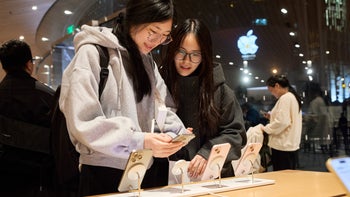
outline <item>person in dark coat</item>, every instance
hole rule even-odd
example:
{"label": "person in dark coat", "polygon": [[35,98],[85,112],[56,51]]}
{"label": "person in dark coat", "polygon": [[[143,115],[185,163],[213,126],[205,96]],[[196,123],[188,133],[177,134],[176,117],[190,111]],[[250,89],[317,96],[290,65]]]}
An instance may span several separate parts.
{"label": "person in dark coat", "polygon": [[27,43],[19,40],[10,40],[2,45],[0,49],[0,58],[2,66],[6,73],[5,77],[0,83],[0,132],[1,136],[0,141],[0,196],[34,196],[43,195],[44,190],[48,189],[51,180],[50,169],[51,161],[49,151],[50,119],[50,111],[55,91],[31,76],[34,69],[33,59],[30,47]]}

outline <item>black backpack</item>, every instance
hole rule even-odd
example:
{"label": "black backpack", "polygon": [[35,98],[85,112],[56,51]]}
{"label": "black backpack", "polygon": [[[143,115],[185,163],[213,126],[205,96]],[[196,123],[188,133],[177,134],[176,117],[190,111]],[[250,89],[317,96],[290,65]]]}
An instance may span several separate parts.
{"label": "black backpack", "polygon": [[[56,89],[51,119],[51,152],[53,156],[54,160],[54,181],[56,189],[58,190],[77,191],[78,186],[79,182],[79,153],[75,149],[69,137],[68,131],[66,125],[66,120],[64,114],[60,111],[59,106],[59,100],[61,87],[60,86]],[[99,88],[99,98],[100,98],[108,77],[109,71],[108,69],[109,57],[107,48],[99,45],[95,45],[98,50],[100,58],[100,67],[101,65]]]}

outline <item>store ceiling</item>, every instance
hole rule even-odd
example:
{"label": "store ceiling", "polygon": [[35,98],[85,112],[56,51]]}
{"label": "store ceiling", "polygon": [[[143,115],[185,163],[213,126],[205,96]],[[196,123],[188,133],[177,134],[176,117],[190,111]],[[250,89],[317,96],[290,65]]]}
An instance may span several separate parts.
{"label": "store ceiling", "polygon": [[[19,39],[20,36],[24,36],[24,40],[30,45],[34,56],[41,56],[42,52],[38,49],[35,40],[37,27],[38,27],[43,17],[48,10],[55,1],[53,0],[2,0],[0,3],[0,44],[11,39]],[[2,69],[0,69],[0,80],[5,75]],[[33,10],[32,8],[35,4],[37,6],[37,10]]]}
{"label": "store ceiling", "polygon": [[[277,68],[283,73],[300,77],[306,77],[297,73],[302,72],[303,66],[300,61],[311,59],[321,64],[325,61],[319,58],[321,51],[332,47],[337,50],[337,58],[349,65],[349,41],[349,37],[342,34],[335,34],[332,41],[321,41],[320,36],[329,37],[329,33],[319,33],[325,32],[324,27],[316,24],[323,24],[324,16],[323,8],[320,0],[204,0],[175,0],[180,20],[189,17],[201,18],[211,30],[214,43],[214,52],[221,56],[220,62],[227,66],[229,62],[233,62],[233,68],[242,67],[242,59],[236,45],[237,39],[251,29],[258,36],[257,43],[259,49],[254,60],[249,61],[248,66],[263,79],[271,74],[271,68]],[[77,22],[82,15],[78,14],[67,16],[63,14],[63,10],[69,9],[76,13],[87,12],[92,2],[103,2],[99,0],[89,1],[71,0],[5,0],[0,2],[0,16],[1,20],[0,27],[0,43],[23,35],[26,42],[30,44],[34,55],[43,56],[50,51],[52,44],[64,36],[67,24]],[[258,26],[251,23],[257,18],[267,18],[267,26]],[[51,39],[47,42],[42,42],[40,38],[46,34]],[[288,14],[282,15],[280,10],[283,6],[288,10]],[[288,34],[292,31],[296,32],[296,36],[292,37]],[[295,43],[302,45],[299,49],[294,48]],[[349,32],[349,25],[346,24],[345,32]],[[35,11],[31,10],[33,5],[39,8]],[[300,53],[304,53],[305,57],[299,57]],[[124,4],[127,0],[121,0]],[[310,44],[316,45],[310,48]],[[45,20],[41,19],[45,16]]]}
{"label": "store ceiling", "polygon": [[[35,41],[36,32],[37,28],[43,17],[48,10],[55,1],[53,0],[2,0],[0,3],[0,30],[0,43],[4,42],[11,39],[17,39],[21,36],[24,36],[24,40],[32,47],[33,55],[41,55],[41,52],[37,49]],[[33,10],[32,8],[35,4],[37,6],[37,10]]]}

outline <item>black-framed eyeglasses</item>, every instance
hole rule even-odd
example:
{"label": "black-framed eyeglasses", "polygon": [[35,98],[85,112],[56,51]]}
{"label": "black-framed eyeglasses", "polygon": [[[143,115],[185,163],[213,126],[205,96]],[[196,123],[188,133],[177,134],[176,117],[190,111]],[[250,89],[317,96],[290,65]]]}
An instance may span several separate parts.
{"label": "black-framed eyeglasses", "polygon": [[158,42],[159,40],[160,44],[165,45],[169,44],[172,40],[172,38],[170,34],[166,36],[156,32],[151,29],[148,29],[148,34],[150,35],[146,38],[151,42]]}
{"label": "black-framed eyeglasses", "polygon": [[178,49],[176,53],[175,58],[177,60],[185,60],[185,59],[187,55],[189,56],[189,60],[193,63],[200,63],[202,57],[200,52],[196,52],[188,53],[183,49]]}

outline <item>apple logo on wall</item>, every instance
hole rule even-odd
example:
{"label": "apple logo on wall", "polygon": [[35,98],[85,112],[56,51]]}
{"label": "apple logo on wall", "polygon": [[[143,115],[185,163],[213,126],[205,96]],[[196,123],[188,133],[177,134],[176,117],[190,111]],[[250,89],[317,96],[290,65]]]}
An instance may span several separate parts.
{"label": "apple logo on wall", "polygon": [[255,53],[256,53],[259,47],[256,44],[257,36],[253,35],[253,30],[249,30],[246,35],[239,37],[238,42],[237,40],[237,45],[239,49],[243,59],[250,59],[255,57]]}

